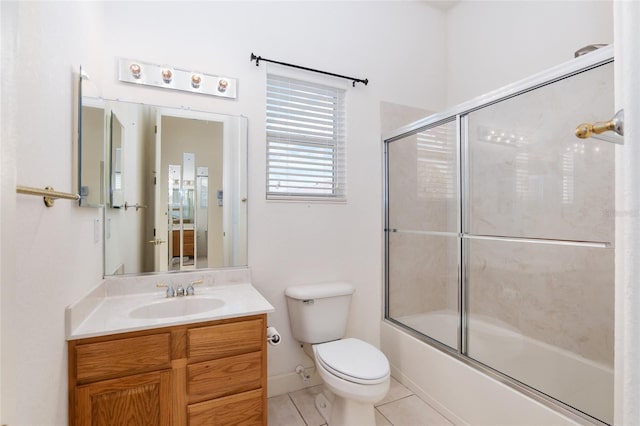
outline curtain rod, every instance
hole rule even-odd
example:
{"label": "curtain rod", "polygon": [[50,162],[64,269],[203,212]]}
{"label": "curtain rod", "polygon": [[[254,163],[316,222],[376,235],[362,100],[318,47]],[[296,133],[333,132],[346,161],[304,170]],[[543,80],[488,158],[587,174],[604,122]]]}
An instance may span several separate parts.
{"label": "curtain rod", "polygon": [[368,83],[368,79],[360,79],[356,78],[333,73],[314,69],[292,64],[282,62],[268,59],[264,58],[260,56],[256,56],[255,54],[251,53],[251,61],[256,60],[256,66],[259,66],[259,62],[262,61],[273,63],[281,65],[295,68],[318,73],[351,80],[353,88],[357,82],[362,83],[366,86]]}

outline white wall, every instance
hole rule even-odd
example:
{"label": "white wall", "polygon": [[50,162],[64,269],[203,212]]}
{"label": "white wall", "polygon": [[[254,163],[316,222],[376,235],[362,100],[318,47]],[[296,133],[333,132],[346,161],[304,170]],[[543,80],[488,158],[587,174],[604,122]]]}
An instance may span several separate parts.
{"label": "white wall", "polygon": [[589,44],[609,44],[613,42],[613,8],[611,0],[581,1],[462,1],[447,13],[447,105],[452,106],[572,59],[575,51]]}
{"label": "white wall", "polygon": [[72,169],[73,99],[72,72],[82,63],[90,62],[98,52],[91,49],[96,37],[102,34],[100,21],[92,19],[96,12],[96,4],[70,5],[2,2],[2,150],[3,154],[2,181],[2,284],[2,422],[6,424],[63,424],[66,420],[66,352],[64,338],[64,307],[99,280],[101,272],[101,244],[93,242],[93,220],[99,217],[99,209],[78,209],[70,201],[58,200],[54,208],[45,208],[41,198],[14,194],[16,184],[39,187],[50,185],[61,191],[70,191],[72,187]]}
{"label": "white wall", "polygon": [[[420,2],[255,2],[203,2],[187,4],[183,2],[30,3],[2,2],[2,275],[3,424],[67,424],[66,346],[64,339],[64,309],[100,281],[102,272],[102,242],[93,242],[93,220],[101,217],[100,209],[81,209],[68,201],[58,200],[54,208],[46,209],[38,197],[16,196],[13,188],[17,184],[71,191],[76,186],[72,180],[73,86],[72,72],[82,65],[104,97],[244,115],[249,118],[249,260],[255,285],[277,309],[268,320],[281,331],[286,342],[270,349],[269,375],[276,376],[292,372],[297,363],[310,364],[290,337],[283,291],[290,284],[338,280],[351,280],[356,287],[349,333],[378,345],[381,308],[381,188],[380,101],[438,110],[444,106],[444,25],[443,12]],[[370,79],[370,85],[351,88],[350,82],[298,72],[300,78],[312,78],[348,88],[348,203],[324,204],[265,202],[264,128],[265,62],[258,67],[248,60],[251,52],[270,58]],[[126,57],[239,78],[241,96],[235,101],[128,85],[116,81],[116,57]]]}

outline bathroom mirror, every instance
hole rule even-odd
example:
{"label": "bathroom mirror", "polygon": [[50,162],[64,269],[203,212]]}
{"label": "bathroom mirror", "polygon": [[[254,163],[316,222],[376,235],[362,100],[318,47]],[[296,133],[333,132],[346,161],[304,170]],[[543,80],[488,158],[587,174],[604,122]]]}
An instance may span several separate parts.
{"label": "bathroom mirror", "polygon": [[247,208],[246,204],[247,174],[247,119],[243,117],[141,104],[116,100],[90,99],[82,99],[87,105],[101,103],[102,109],[94,114],[103,118],[102,123],[94,117],[89,124],[88,114],[82,114],[82,133],[104,135],[108,159],[102,178],[106,188],[104,215],[104,275],[114,275],[242,266],[247,265]]}
{"label": "bathroom mirror", "polygon": [[80,96],[79,112],[78,165],[78,192],[80,196],[80,207],[100,207],[104,205],[104,181],[105,159],[105,138],[106,134],[104,105],[101,99],[93,99]]}

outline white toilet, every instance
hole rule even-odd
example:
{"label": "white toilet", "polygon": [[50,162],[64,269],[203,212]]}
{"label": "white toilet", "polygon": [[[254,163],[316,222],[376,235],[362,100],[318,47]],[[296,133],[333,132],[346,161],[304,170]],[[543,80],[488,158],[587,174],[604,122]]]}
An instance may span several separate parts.
{"label": "white toilet", "polygon": [[350,302],[354,289],[353,284],[342,282],[310,284],[287,287],[285,292],[293,337],[303,344],[303,348],[308,355],[313,358],[318,372],[325,385],[324,391],[316,397],[316,406],[330,426],[375,426],[374,404],[383,399],[389,390],[390,380],[390,371],[388,361],[384,354],[375,347],[363,341],[352,338],[343,339],[348,319]]}

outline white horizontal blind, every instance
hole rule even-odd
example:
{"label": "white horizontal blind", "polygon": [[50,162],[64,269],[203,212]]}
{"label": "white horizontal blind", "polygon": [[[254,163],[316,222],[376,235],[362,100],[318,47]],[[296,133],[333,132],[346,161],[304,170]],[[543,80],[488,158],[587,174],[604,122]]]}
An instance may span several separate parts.
{"label": "white horizontal blind", "polygon": [[268,74],[267,79],[267,103],[266,122],[267,144],[267,186],[266,191],[268,199],[295,198],[341,199],[345,198],[345,90]]}

